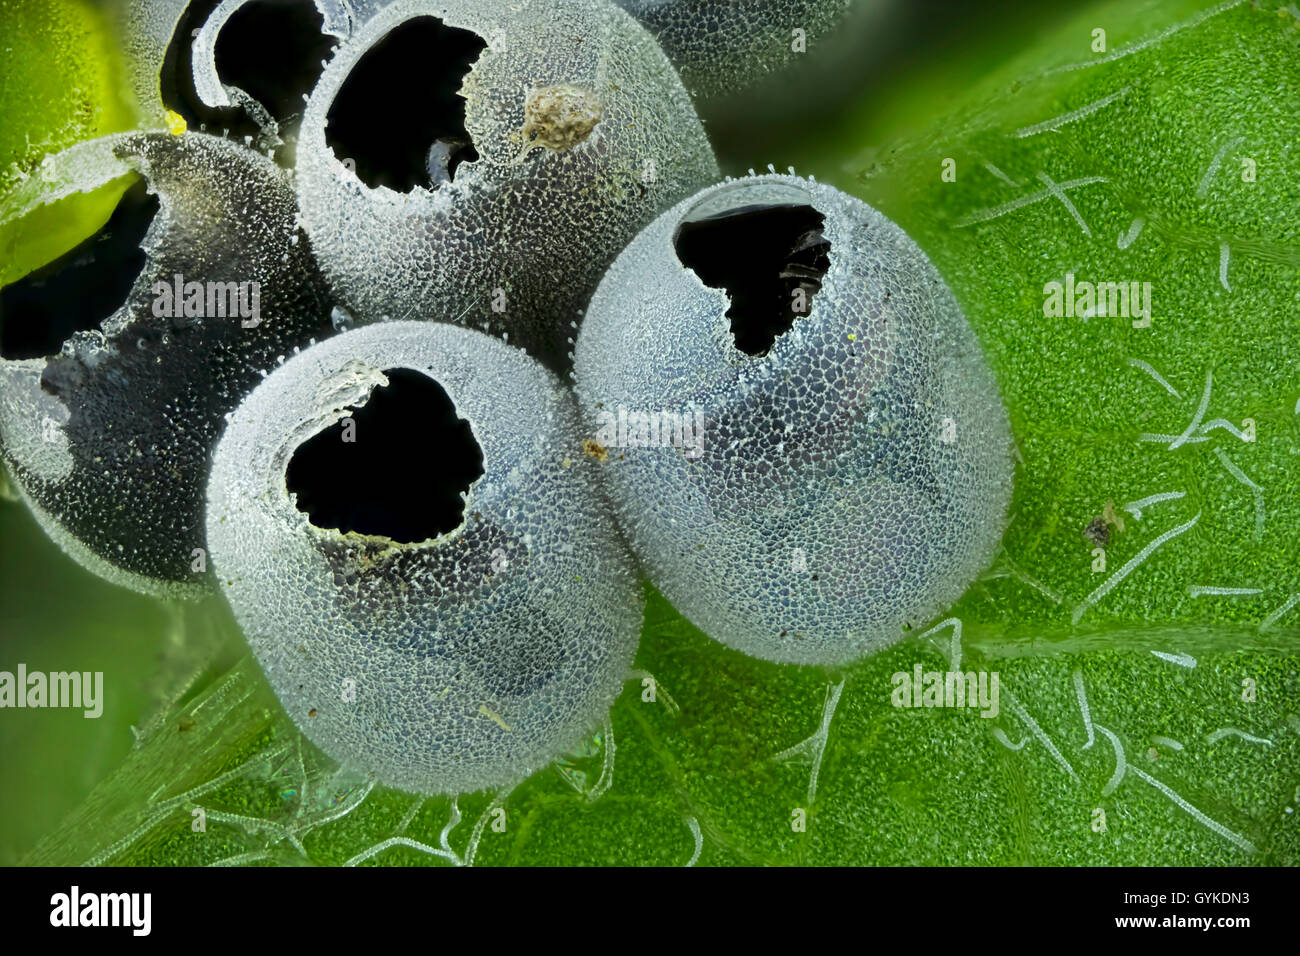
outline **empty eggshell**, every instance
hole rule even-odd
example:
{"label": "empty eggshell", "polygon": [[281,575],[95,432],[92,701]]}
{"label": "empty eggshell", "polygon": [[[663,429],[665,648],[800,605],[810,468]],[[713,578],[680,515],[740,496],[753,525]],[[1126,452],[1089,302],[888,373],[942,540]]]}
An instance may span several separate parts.
{"label": "empty eggshell", "polygon": [[[153,595],[194,597],[209,589],[201,514],[212,447],[224,424],[224,416],[279,358],[296,346],[332,332],[329,298],[296,219],[296,207],[286,174],[263,157],[226,140],[202,134],[127,133],[83,143],[53,157],[0,208],[0,217],[17,219],[36,206],[131,175],[140,175],[159,204],[142,242],[144,267],[112,314],[36,355],[0,357],[0,448],[15,483],[47,533],[84,567],[113,582]],[[6,306],[25,283],[67,283],[67,279],[40,272],[4,290]],[[96,254],[94,242],[46,268]],[[8,340],[20,318],[12,306],[2,318]]]}
{"label": "empty eggshell", "polygon": [[[258,145],[264,149],[282,144],[277,116],[277,102],[262,102],[218,72],[217,42],[225,28],[252,8],[264,18],[276,13],[285,19],[279,40],[305,42],[301,26],[314,12],[324,44],[344,39],[350,34],[356,12],[353,0],[315,0],[307,10],[307,0],[274,6],[259,0],[222,0],[216,3],[193,0],[125,0],[117,6],[118,29],[122,39],[124,77],[146,128],[168,129],[175,120],[167,115],[170,107],[179,110],[192,124],[198,119],[193,110],[199,109],[214,122],[206,128],[212,132],[222,126],[219,116],[238,128],[249,128],[232,112],[220,115],[219,110],[241,109],[258,132]],[[286,75],[295,64],[276,63],[272,70],[262,69],[262,77]],[[281,58],[302,52],[293,48],[280,50]],[[265,18],[249,29],[253,32],[267,27]],[[319,71],[320,64],[305,63],[300,68]],[[292,112],[301,116],[301,101]]]}
{"label": "empty eggshell", "polygon": [[866,204],[825,185],[774,174],[728,181],[677,205],[640,234],[612,266],[593,298],[575,353],[575,376],[589,437],[604,449],[602,471],[634,553],[663,595],[705,633],[743,652],[778,662],[839,665],[886,646],[952,603],[992,558],[1005,526],[1012,484],[1011,431],[994,378],[958,303],[926,256],[897,225]]}
{"label": "empty eggshell", "polygon": [[[583,454],[577,410],[561,382],[520,350],[477,332],[437,323],[391,321],[343,333],[291,359],[269,376],[234,413],[216,454],[209,494],[208,535],[219,583],[279,699],[301,730],[331,757],[374,774],[383,783],[418,793],[457,793],[513,784],[569,749],[599,725],[621,688],[637,646],[644,605],[638,580],[617,534],[591,458]],[[407,522],[442,477],[475,456],[434,430],[425,409],[396,400],[398,385],[411,389],[440,387],[481,454],[481,476],[469,484],[454,527],[431,536],[376,534],[367,520]],[[299,462],[323,440],[326,456],[360,454],[352,479],[327,464],[305,473]],[[357,513],[340,524],[299,510],[329,495],[350,497]],[[381,432],[397,442],[392,461],[378,447]]]}
{"label": "empty eggshell", "polygon": [[[688,95],[655,40],[627,14],[603,0],[539,0],[524,5],[504,0],[398,0],[377,10],[339,49],[309,100],[301,127],[296,167],[303,220],[327,275],[344,304],[359,316],[452,321],[507,337],[555,368],[565,367],[574,325],[609,261],[657,213],[718,177],[716,162]],[[413,88],[443,89],[443,99],[428,93],[415,100],[405,82],[358,103],[344,98],[351,79],[370,70],[411,70]],[[382,146],[384,159],[372,172],[354,153]],[[387,165],[417,146],[422,159],[394,169]],[[412,30],[423,30],[424,42],[391,48]],[[412,145],[412,129],[433,122],[426,138]]]}

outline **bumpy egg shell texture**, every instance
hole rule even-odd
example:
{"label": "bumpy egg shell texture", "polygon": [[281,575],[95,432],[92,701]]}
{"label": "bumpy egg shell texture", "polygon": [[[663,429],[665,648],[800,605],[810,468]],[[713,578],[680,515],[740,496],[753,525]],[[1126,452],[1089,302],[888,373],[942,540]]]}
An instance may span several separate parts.
{"label": "bumpy egg shell texture", "polygon": [[[147,261],[124,303],[96,329],[73,333],[56,356],[0,362],[0,446],[15,481],[46,532],[82,565],[110,581],[151,594],[190,597],[207,591],[206,562],[193,554],[204,546],[202,513],[212,449],[228,413],[276,361],[295,346],[331,333],[330,301],[303,234],[296,228],[296,205],[285,174],[262,156],[220,138],[201,134],[122,134],[80,145],[49,162],[50,199],[135,171],[161,203],[143,243]],[[240,317],[155,317],[155,283],[171,284],[178,273],[188,282],[258,282],[261,322],[246,329]]]}
{"label": "bumpy egg shell texture", "polygon": [[129,89],[140,112],[142,124],[154,128],[166,128],[166,112],[161,89],[161,74],[169,46],[191,0],[126,0],[117,9],[118,30],[122,40],[122,60],[125,85]]}
{"label": "bumpy egg shell texture", "polygon": [[[383,783],[418,793],[458,793],[515,783],[573,746],[599,725],[621,688],[638,642],[643,606],[639,581],[620,541],[591,460],[582,454],[577,409],[559,381],[522,352],[482,334],[436,323],[392,321],[344,333],[298,355],[272,374],[235,413],[217,452],[210,489],[208,532],[218,580],[279,699],[301,730],[331,757],[373,773]],[[439,538],[411,544],[315,527],[286,490],[286,465],[300,443],[345,417],[398,367],[427,374],[443,387],[482,449],[484,473],[468,490],[463,525]],[[345,700],[341,687],[355,680],[355,701]]]}
{"label": "bumpy egg shell texture", "polygon": [[[537,0],[523,5],[502,0],[399,0],[377,11],[337,51],[310,98],[301,127],[297,163],[298,187],[304,222],[328,276],[342,300],[357,316],[447,320],[507,336],[557,368],[564,366],[575,323],[604,270],[621,248],[657,213],[719,177],[712,151],[686,92],[654,39],[622,10],[602,0]],[[339,89],[365,53],[403,22],[418,16],[435,16],[447,26],[471,31],[488,43],[462,81],[466,128],[480,157],[457,167],[452,182],[402,193],[385,186],[371,188],[346,167],[326,141],[326,119]],[[588,90],[599,105],[600,120],[585,138],[566,149],[552,149],[524,137],[529,94],[556,85]]]}
{"label": "bumpy egg shell texture", "polygon": [[[693,459],[676,447],[611,447],[602,468],[623,528],[651,580],[703,632],[738,650],[773,661],[831,665],[847,662],[890,644],[953,602],[992,558],[1006,523],[1012,476],[1010,429],[994,378],[956,301],[926,256],[899,227],[871,207],[830,187],[787,176],[763,176],[722,183],[673,208],[644,231],[615,262],[594,297],[575,352],[575,377],[590,436],[596,437],[604,411],[704,412],[703,453]],[[824,216],[831,265],[806,317],[799,317],[764,357],[751,357],[735,348],[724,290],[708,287],[678,260],[673,239],[683,219],[766,202],[810,204]]]}
{"label": "bumpy egg shell texture", "polygon": [[[714,95],[736,90],[813,49],[817,40],[837,25],[850,5],[848,0],[635,0],[618,0],[619,4],[641,22],[654,35],[678,69],[685,85],[695,95]],[[804,30],[805,53],[795,52],[795,28]]]}

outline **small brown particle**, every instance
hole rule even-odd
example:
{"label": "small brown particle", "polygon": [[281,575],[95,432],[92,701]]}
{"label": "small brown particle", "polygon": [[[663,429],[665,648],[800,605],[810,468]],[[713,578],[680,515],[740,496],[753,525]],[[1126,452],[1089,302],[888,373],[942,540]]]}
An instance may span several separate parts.
{"label": "small brown particle", "polygon": [[1096,545],[1104,548],[1109,545],[1111,538],[1111,528],[1113,527],[1122,533],[1125,529],[1123,518],[1117,512],[1113,501],[1108,500],[1103,508],[1101,515],[1093,518],[1083,532],[1085,537]]}
{"label": "small brown particle", "polygon": [[1106,548],[1110,541],[1110,527],[1103,517],[1095,517],[1086,527],[1083,533],[1086,538],[1098,547]]}
{"label": "small brown particle", "polygon": [[583,452],[601,462],[605,462],[608,458],[608,452],[605,446],[599,442],[593,439],[583,439]]}
{"label": "small brown particle", "polygon": [[594,92],[567,84],[560,84],[532,90],[525,101],[523,135],[526,143],[525,151],[537,146],[543,146],[555,151],[567,150],[581,143],[601,120],[602,108],[599,99]]}

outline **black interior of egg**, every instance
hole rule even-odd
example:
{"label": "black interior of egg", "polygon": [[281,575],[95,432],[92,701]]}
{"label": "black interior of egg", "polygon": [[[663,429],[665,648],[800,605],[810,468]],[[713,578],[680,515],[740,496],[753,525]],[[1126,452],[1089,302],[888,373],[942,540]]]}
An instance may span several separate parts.
{"label": "black interior of egg", "polygon": [[459,165],[479,158],[465,125],[465,101],[459,92],[464,78],[487,44],[474,32],[449,27],[433,17],[416,17],[401,24],[365,52],[344,81],[329,111],[325,140],[341,162],[351,160],[360,179],[371,188],[382,186],[404,193],[417,186],[429,188],[454,178]]}
{"label": "black interior of egg", "polygon": [[149,194],[144,180],[138,180],[122,197],[105,226],[65,255],[0,290],[0,357],[7,359],[31,359],[54,355],[74,332],[94,329],[125,302],[148,257],[140,246],[159,208],[158,196]]}
{"label": "black interior of egg", "polygon": [[297,497],[297,506],[318,527],[385,537],[401,543],[423,542],[456,529],[463,522],[464,494],[484,472],[482,452],[467,421],[459,418],[448,394],[433,378],[413,370],[401,368],[384,371],[389,384],[374,389],[364,404],[354,408],[351,415],[304,442],[292,455],[286,473],[286,488]]}
{"label": "black interior of egg", "polygon": [[731,302],[727,313],[737,348],[752,356],[765,356],[780,335],[790,330],[795,320],[807,316],[829,266],[830,243],[823,237],[824,216],[807,204],[749,204],[714,215],[682,221],[675,236],[675,249],[682,264],[694,271],[706,285],[724,290]]}
{"label": "black interior of egg", "polygon": [[[281,136],[300,118],[305,106],[304,95],[310,93],[338,41],[322,32],[323,19],[312,0],[256,0],[234,11],[217,36],[214,60],[222,84],[240,88],[263,106],[281,126]],[[239,107],[213,108],[201,102],[195,90],[192,68],[192,49],[196,33],[218,5],[217,0],[201,0],[188,6],[168,46],[161,77],[163,103],[186,119],[194,129],[206,124],[208,132],[228,131],[234,138],[258,137],[261,127]]]}

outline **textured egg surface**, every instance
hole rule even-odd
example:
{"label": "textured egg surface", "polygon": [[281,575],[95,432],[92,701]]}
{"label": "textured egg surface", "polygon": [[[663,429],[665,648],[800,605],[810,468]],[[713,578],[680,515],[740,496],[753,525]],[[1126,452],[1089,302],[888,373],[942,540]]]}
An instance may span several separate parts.
{"label": "textured egg surface", "polygon": [[[305,108],[297,154],[298,189],[303,218],[324,269],[342,301],[359,318],[442,319],[506,336],[558,369],[564,367],[575,323],[606,266],[637,231],[665,208],[719,177],[713,154],[687,93],[653,38],[627,14],[604,0],[537,0],[524,4],[498,0],[400,0],[380,8],[338,49]],[[401,89],[382,88],[366,103],[341,98],[352,75],[380,69],[412,71],[412,86],[451,85],[435,105]],[[334,137],[350,136],[356,152],[384,145],[390,158],[411,147],[412,123],[432,119],[445,123],[436,139],[418,144],[427,154],[419,165],[371,170]],[[410,29],[423,30],[427,43],[388,48]],[[446,60],[459,55],[466,62],[463,79],[449,74]],[[453,114],[463,109],[463,130]]]}
{"label": "textured egg surface", "polygon": [[[209,588],[201,517],[212,449],[227,414],[276,362],[295,347],[332,333],[330,299],[296,220],[296,205],[285,174],[264,157],[235,143],[203,134],[138,133],[117,135],[80,144],[49,159],[27,189],[9,198],[2,213],[8,218],[77,191],[91,190],[124,175],[139,174],[159,204],[142,242],[145,263],[123,303],[92,328],[74,331],[52,355],[0,360],[0,446],[13,478],[47,533],[81,564],[110,581],[155,595],[196,596]],[[183,285],[202,283],[201,309],[189,310],[175,296],[164,306],[156,287],[175,289],[178,275]],[[244,283],[241,298],[227,294]]]}
{"label": "textured egg surface", "polygon": [[737,90],[803,54],[841,21],[852,0],[632,0],[618,0],[619,4],[641,22],[654,35],[678,69],[687,88],[695,95],[713,95]]}
{"label": "textured egg surface", "polygon": [[[955,298],[924,254],[896,224],[862,202],[816,182],[775,175],[728,181],[676,206],[643,231],[613,265],[593,299],[575,354],[576,383],[590,438],[604,446],[602,472],[633,550],[659,591],[706,634],[748,654],[780,662],[838,665],[886,646],[951,604],[991,560],[1004,529],[1012,485],[1011,432],[994,378]],[[678,257],[684,226],[801,210],[824,218],[821,227],[789,235],[781,296],[804,295],[810,307],[759,356],[737,349],[728,290],[708,285]],[[823,276],[809,266],[809,249],[829,259]]]}
{"label": "textured egg surface", "polygon": [[[643,606],[639,581],[620,541],[590,457],[583,455],[576,408],[561,382],[521,351],[480,333],[435,323],[393,321],[347,332],[304,352],[275,371],[234,414],[216,455],[209,495],[208,533],[218,580],[257,658],[290,716],[308,737],[333,758],[369,771],[385,784],[420,793],[458,793],[514,783],[561,754],[599,726],[620,689],[638,642]],[[428,376],[443,389],[481,450],[483,473],[466,492],[462,524],[433,538],[403,544],[383,536],[316,526],[287,488],[286,471],[303,443],[347,420],[355,421],[357,447],[362,449],[368,426],[357,410],[400,373]],[[410,458],[395,467],[436,469],[448,452],[427,446],[418,418],[409,423]]]}

